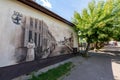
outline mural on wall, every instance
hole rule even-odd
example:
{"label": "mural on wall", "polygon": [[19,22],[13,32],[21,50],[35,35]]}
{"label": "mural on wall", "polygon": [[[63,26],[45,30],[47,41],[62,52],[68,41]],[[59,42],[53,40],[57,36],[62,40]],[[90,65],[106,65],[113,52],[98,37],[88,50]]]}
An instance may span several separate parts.
{"label": "mural on wall", "polygon": [[[69,33],[70,36],[69,37],[67,36],[63,36],[63,39],[58,40],[57,41],[55,36],[52,35],[55,34],[64,34],[62,33],[52,33],[51,29],[50,31],[51,26],[47,25],[47,23],[46,23],[42,20],[37,19],[33,17],[27,16],[25,16],[18,12],[14,11],[13,16],[12,14],[11,19],[13,23],[14,24],[19,25],[21,27],[20,40],[18,40],[18,44],[15,49],[15,53],[14,57],[16,61],[16,63],[18,63],[28,61],[37,60],[43,58],[51,57],[53,56],[57,56],[59,55],[72,53],[73,41],[73,32]],[[60,30],[59,32],[61,32]],[[59,37],[58,35],[57,37]]]}

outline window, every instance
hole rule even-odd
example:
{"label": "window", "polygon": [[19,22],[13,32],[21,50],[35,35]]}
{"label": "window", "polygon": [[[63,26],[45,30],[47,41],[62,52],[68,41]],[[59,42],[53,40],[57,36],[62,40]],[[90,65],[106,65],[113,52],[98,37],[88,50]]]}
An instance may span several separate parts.
{"label": "window", "polygon": [[33,26],[33,20],[34,19],[30,18],[30,28],[34,27]]}
{"label": "window", "polygon": [[37,19],[35,19],[35,29],[37,29]]}
{"label": "window", "polygon": [[36,46],[37,44],[37,33],[35,32],[34,40],[35,44]]}
{"label": "window", "polygon": [[40,46],[40,33],[39,35],[38,46]]}
{"label": "window", "polygon": [[41,30],[41,21],[39,21],[39,30]]}
{"label": "window", "polygon": [[29,30],[29,41],[28,39],[29,43],[31,38],[32,40],[32,32],[33,31]]}

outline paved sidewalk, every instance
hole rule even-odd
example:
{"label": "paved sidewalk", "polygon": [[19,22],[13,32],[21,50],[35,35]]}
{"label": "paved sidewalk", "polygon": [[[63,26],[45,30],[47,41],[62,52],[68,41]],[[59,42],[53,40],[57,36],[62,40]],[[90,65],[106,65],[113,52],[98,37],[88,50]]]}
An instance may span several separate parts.
{"label": "paved sidewalk", "polygon": [[71,60],[75,65],[75,67],[71,70],[70,74],[65,76],[62,80],[120,80],[120,53],[114,53],[106,52],[104,53],[91,53],[91,57],[87,59],[83,58],[79,56],[71,59]]}

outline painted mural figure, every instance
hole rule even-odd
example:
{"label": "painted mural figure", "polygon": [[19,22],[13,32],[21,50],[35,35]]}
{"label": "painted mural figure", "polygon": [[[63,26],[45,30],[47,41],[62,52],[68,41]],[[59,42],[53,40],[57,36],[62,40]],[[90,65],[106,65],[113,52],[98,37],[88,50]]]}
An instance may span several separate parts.
{"label": "painted mural figure", "polygon": [[29,43],[28,41],[27,47],[28,49],[26,59],[26,61],[30,61],[34,60],[35,56],[34,52],[35,44],[32,38]]}

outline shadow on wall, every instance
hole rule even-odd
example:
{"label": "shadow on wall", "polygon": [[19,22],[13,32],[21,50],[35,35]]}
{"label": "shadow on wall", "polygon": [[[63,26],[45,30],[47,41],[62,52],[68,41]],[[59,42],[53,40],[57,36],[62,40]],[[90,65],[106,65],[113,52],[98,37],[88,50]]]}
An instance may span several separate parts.
{"label": "shadow on wall", "polygon": [[22,47],[24,48],[17,48],[15,52],[15,55],[14,55],[17,63],[24,62],[26,60],[27,52],[27,47]]}

